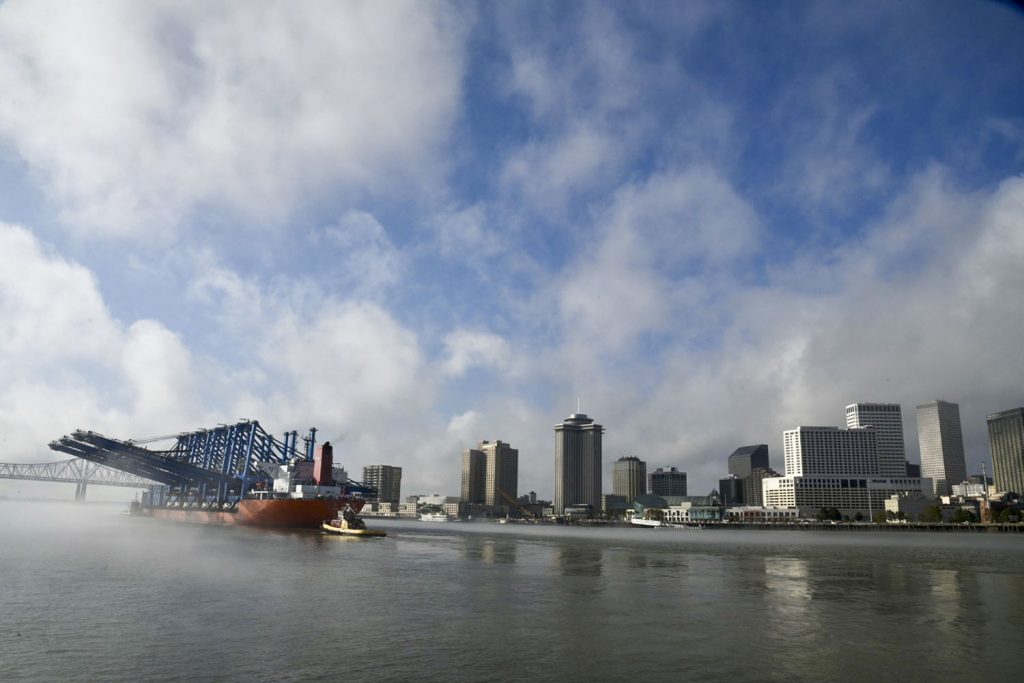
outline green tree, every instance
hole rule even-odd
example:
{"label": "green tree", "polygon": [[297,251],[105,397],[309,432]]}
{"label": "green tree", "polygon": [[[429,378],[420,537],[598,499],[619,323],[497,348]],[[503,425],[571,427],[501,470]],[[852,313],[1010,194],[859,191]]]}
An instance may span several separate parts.
{"label": "green tree", "polygon": [[886,523],[890,513],[884,511],[880,511],[873,514],[873,519],[874,523],[879,524],[884,524]]}
{"label": "green tree", "polygon": [[855,521],[859,522],[864,520],[864,515],[859,511],[855,514],[854,519]]}
{"label": "green tree", "polygon": [[1000,512],[998,516],[997,521],[1001,523],[1014,523],[1020,521],[1020,512],[1010,507],[1005,507]]}
{"label": "green tree", "polygon": [[953,521],[956,523],[972,523],[976,521],[976,516],[972,511],[962,508],[958,508],[953,515]]}
{"label": "green tree", "polygon": [[938,523],[943,521],[941,510],[938,506],[930,506],[925,508],[920,517],[920,521],[926,523]]}

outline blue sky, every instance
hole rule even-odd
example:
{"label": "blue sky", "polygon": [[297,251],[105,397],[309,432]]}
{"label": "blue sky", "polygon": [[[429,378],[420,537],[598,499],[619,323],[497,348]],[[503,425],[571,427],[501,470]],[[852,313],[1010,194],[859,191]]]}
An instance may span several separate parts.
{"label": "blue sky", "polygon": [[984,414],[1023,404],[1020,293],[1024,288],[1024,16],[999,3],[344,3],[5,3],[0,6],[0,364],[0,439],[7,461],[49,461],[44,443],[79,426],[130,438],[255,417],[275,433],[318,425],[352,473],[379,462],[405,466],[403,493],[457,493],[460,451],[482,439],[504,439],[520,449],[520,489],[552,495],[553,428],[577,403],[607,427],[605,465],[626,454],[688,470],[695,493],[711,489],[737,445],[765,442],[781,470],[781,430],[803,424],[839,424],[850,401],[897,401],[903,404],[909,457],[917,459],[914,405],[937,397],[960,402],[970,471],[987,457]]}

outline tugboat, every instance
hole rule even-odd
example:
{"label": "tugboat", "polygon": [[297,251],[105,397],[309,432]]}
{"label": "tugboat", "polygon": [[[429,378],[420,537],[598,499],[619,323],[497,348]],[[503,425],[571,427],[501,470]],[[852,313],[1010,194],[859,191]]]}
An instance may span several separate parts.
{"label": "tugboat", "polygon": [[354,537],[383,537],[387,535],[386,531],[367,529],[362,519],[358,518],[352,507],[346,505],[336,519],[324,521],[321,527],[324,533]]}

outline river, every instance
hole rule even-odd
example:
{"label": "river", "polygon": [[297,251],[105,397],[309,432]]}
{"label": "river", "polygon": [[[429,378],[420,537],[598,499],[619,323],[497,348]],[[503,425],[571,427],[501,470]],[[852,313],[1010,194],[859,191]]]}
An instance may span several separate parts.
{"label": "river", "polygon": [[0,680],[409,681],[626,681],[630,680],[789,681],[961,680],[1020,676],[1024,665],[1024,535],[843,533],[786,531],[600,529],[366,520],[390,533],[386,539],[350,540],[315,533],[193,526],[122,516],[117,506],[4,502],[0,502]]}

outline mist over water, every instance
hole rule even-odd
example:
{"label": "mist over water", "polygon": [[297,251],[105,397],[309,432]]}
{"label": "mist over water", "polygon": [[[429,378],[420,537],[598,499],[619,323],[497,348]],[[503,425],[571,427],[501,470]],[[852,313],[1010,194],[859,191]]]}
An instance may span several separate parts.
{"label": "mist over water", "polygon": [[360,540],[326,537],[312,531],[290,532],[192,526],[123,516],[112,506],[0,502],[0,680],[512,680],[627,680],[633,678],[725,681],[920,680],[941,676],[949,680],[1018,674],[1024,661],[1024,537],[1013,535],[702,531],[567,528],[367,521],[390,532],[386,539]]}

